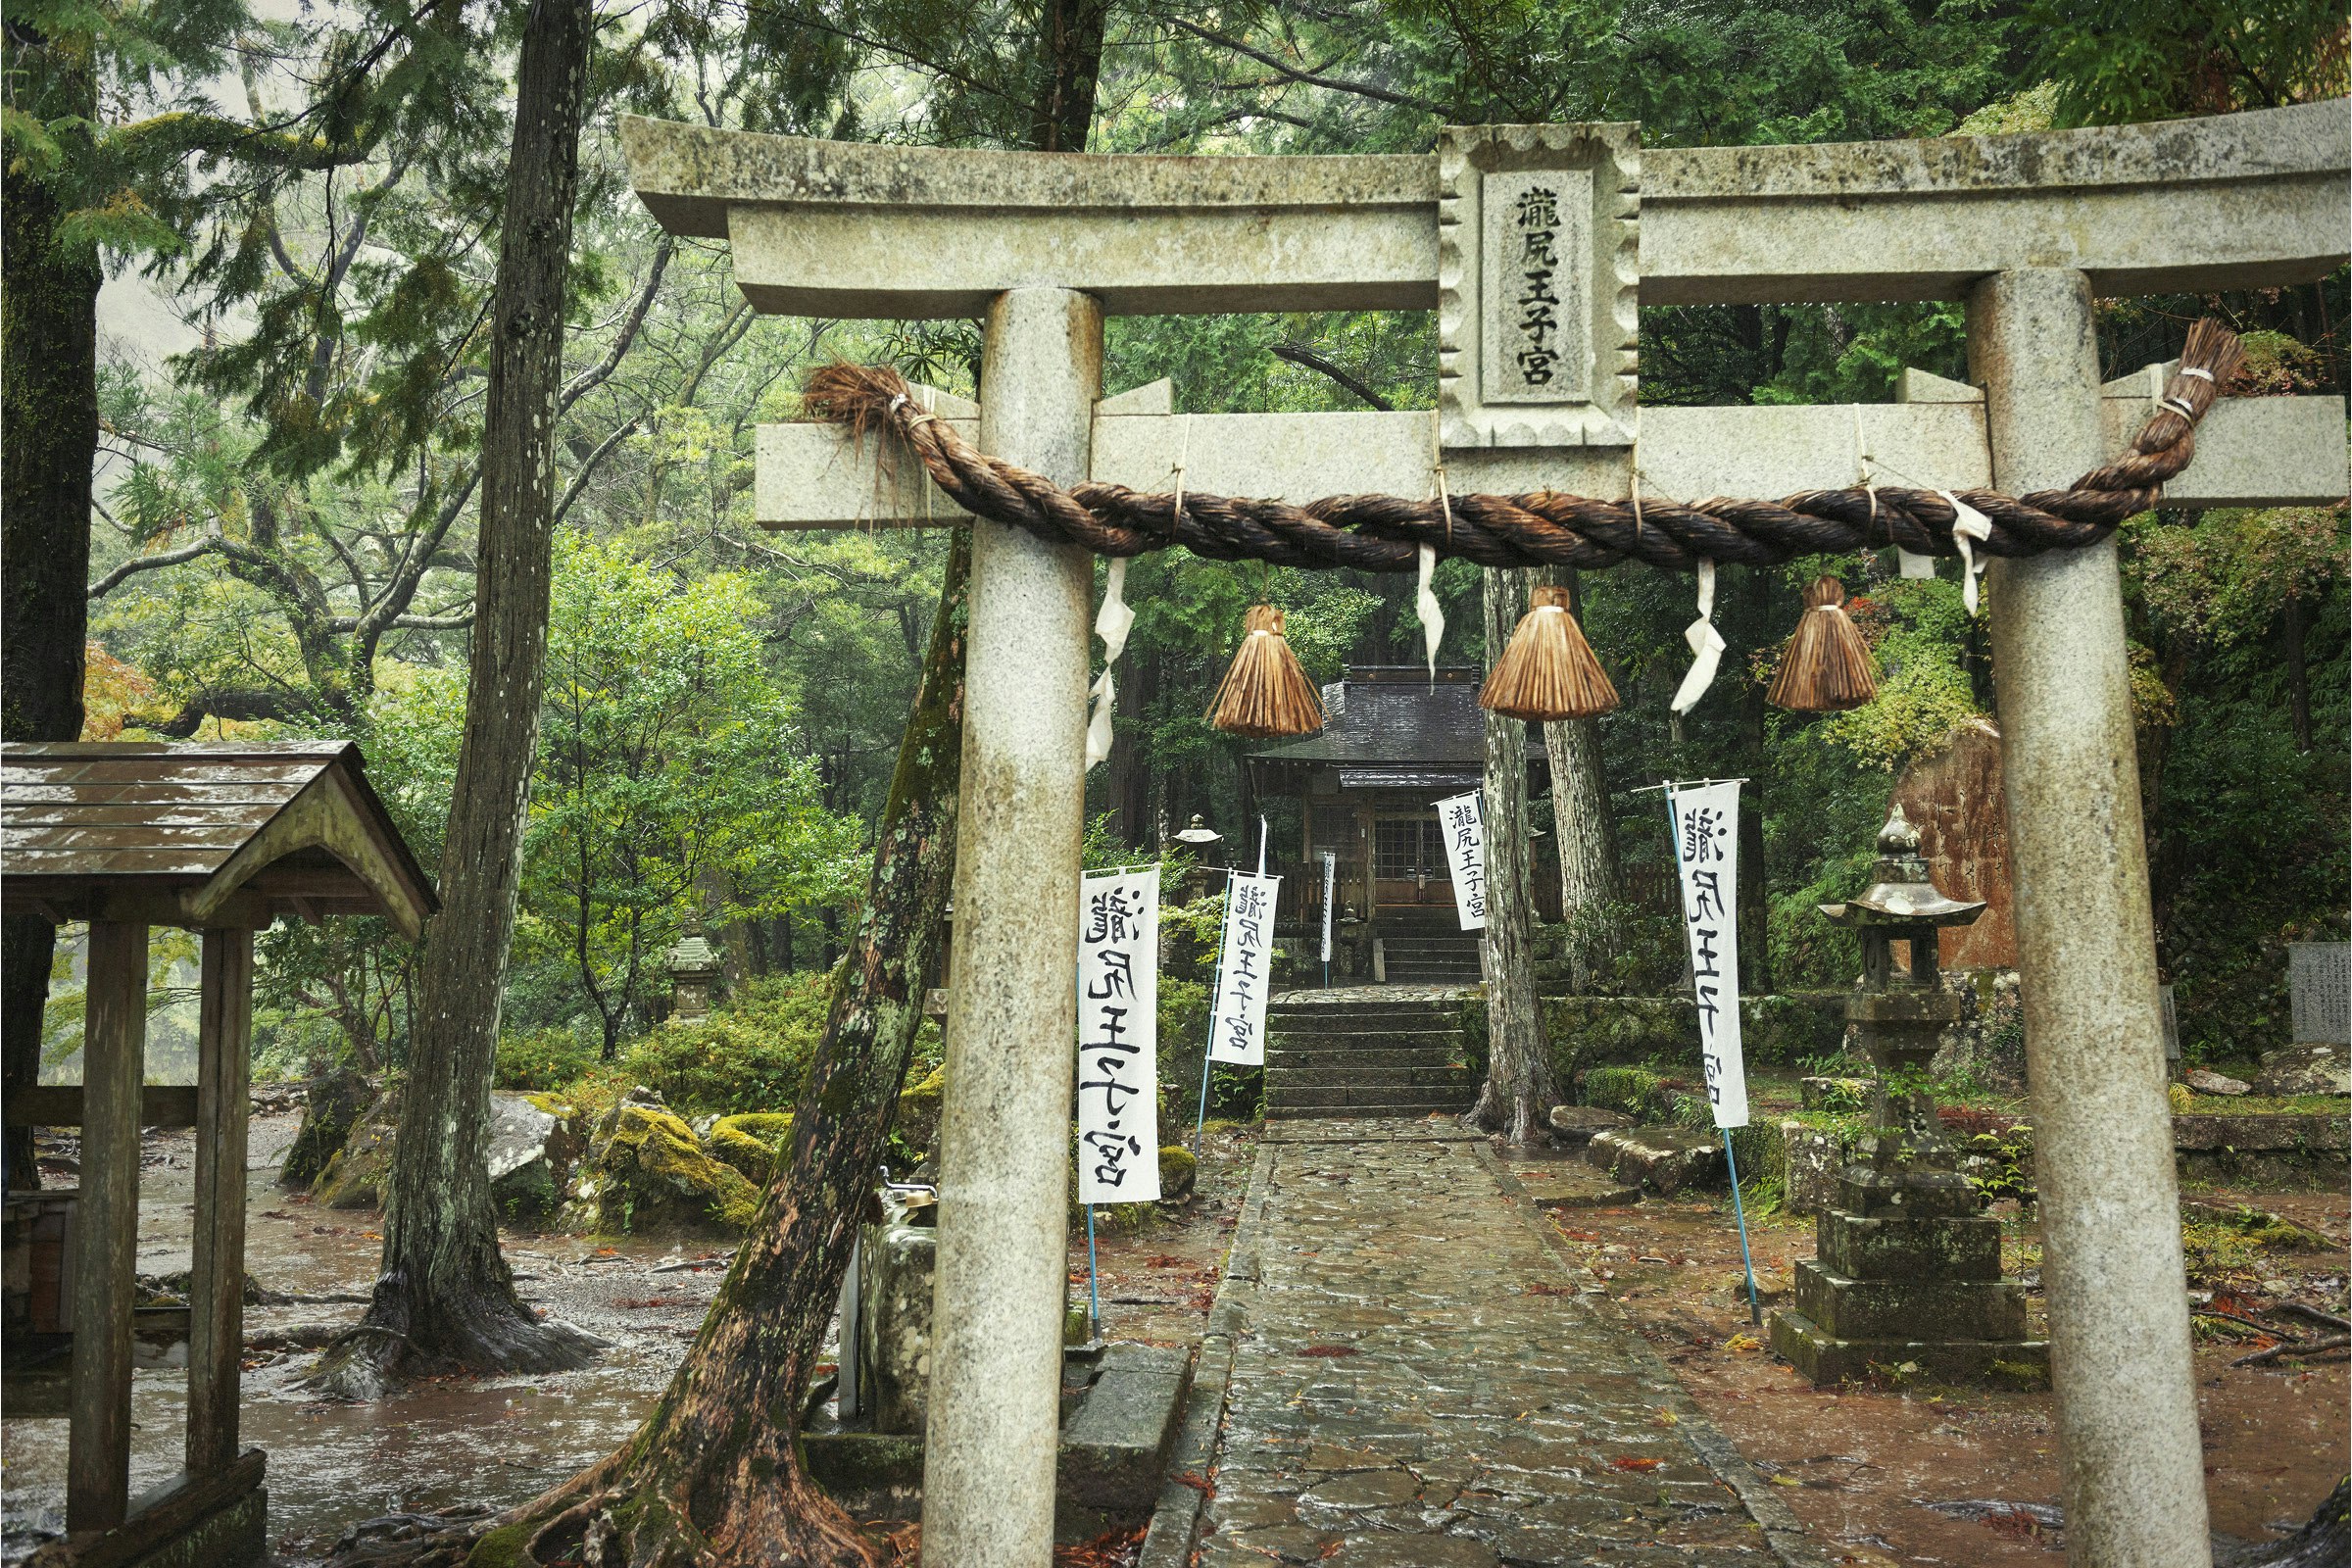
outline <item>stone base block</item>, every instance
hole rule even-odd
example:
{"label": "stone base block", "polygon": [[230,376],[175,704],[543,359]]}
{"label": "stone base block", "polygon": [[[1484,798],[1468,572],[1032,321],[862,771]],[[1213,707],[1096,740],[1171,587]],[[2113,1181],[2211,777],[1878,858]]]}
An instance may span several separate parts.
{"label": "stone base block", "polygon": [[1831,1274],[1858,1280],[1998,1282],[2002,1278],[2000,1220],[1989,1216],[1911,1218],[1875,1218],[1835,1210],[1821,1214],[1817,1224],[1819,1265]]}
{"label": "stone base block", "polygon": [[1922,1342],[1893,1339],[1839,1340],[1798,1310],[1774,1312],[1770,1325],[1771,1348],[1818,1386],[1891,1374],[1908,1365],[1917,1369],[1912,1375],[1942,1383],[1987,1384],[2027,1389],[2048,1386],[2048,1343],[2021,1340]]}
{"label": "stone base block", "polygon": [[1645,1190],[1668,1196],[1690,1188],[1722,1186],[1727,1183],[1725,1154],[1719,1134],[1669,1127],[1646,1127],[1599,1134],[1586,1148],[1587,1161],[1627,1182],[1639,1182]]}
{"label": "stone base block", "polygon": [[1794,1302],[1796,1310],[1838,1340],[1917,1342],[2023,1341],[2026,1327],[2024,1289],[2017,1281],[1886,1280],[1851,1279],[1831,1273],[1815,1259],[1795,1263]]}
{"label": "stone base block", "polygon": [[1793,1215],[1818,1214],[1832,1207],[1837,1198],[1839,1174],[1850,1154],[1850,1136],[1835,1130],[1816,1128],[1792,1118],[1781,1122],[1784,1156],[1784,1211]]}
{"label": "stone base block", "polygon": [[1883,1172],[1861,1162],[1849,1164],[1838,1174],[1837,1207],[1859,1214],[1889,1217],[1965,1217],[1980,1213],[1984,1205],[1978,1194],[1956,1170],[1908,1168]]}

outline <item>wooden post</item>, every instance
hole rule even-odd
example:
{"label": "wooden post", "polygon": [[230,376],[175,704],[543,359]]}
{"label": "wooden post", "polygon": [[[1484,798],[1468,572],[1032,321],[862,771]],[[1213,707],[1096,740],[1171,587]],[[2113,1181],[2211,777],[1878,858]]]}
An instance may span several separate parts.
{"label": "wooden post", "polygon": [[127,1510],[140,1111],[146,1004],[148,930],[144,924],[98,920],[89,926],[83,1072],[83,1108],[74,1287],[67,1524],[70,1533],[113,1528],[123,1521]]}
{"label": "wooden post", "polygon": [[190,1292],[191,1329],[184,1464],[192,1476],[225,1469],[238,1452],[245,1226],[249,1059],[254,934],[249,929],[210,929],[203,932],[195,1167],[195,1222]]}

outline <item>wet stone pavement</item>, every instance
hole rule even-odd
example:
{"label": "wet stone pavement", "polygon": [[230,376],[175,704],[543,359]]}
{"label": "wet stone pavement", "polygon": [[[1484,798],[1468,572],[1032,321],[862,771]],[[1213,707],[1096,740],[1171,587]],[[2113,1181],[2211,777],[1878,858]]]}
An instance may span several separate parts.
{"label": "wet stone pavement", "polygon": [[1226,1285],[1236,1336],[1227,1402],[1197,1561],[1207,1568],[1289,1560],[1353,1568],[1438,1568],[1605,1563],[1611,1568],[1821,1562],[1787,1509],[1704,1418],[1645,1344],[1624,1327],[1599,1287],[1552,1249],[1518,1185],[1485,1150],[1444,1123],[1326,1124],[1328,1142],[1268,1144]]}

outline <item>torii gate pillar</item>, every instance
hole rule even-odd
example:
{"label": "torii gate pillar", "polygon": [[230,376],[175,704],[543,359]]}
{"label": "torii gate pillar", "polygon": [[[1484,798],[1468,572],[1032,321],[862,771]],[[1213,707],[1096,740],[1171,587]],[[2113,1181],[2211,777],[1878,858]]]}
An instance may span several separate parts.
{"label": "torii gate pillar", "polygon": [[[974,525],[950,1004],[933,1356],[924,1465],[922,1560],[942,1568],[1036,1568],[1053,1538],[1067,1220],[1067,1150],[1055,1135],[1071,1119],[1088,660],[1086,617],[1092,557],[982,519]],[[1065,485],[1088,478],[1102,360],[1102,309],[1090,295],[1035,286],[997,294],[987,312],[983,352],[981,446]]]}
{"label": "torii gate pillar", "polygon": [[[2112,538],[2092,548],[1993,562],[1988,571],[1993,644],[2051,1344],[2069,1560],[2111,1568],[2209,1563],[2209,1538],[2161,1029],[2154,938],[2117,549]],[[1968,304],[1970,377],[1984,388],[1995,486],[2012,495],[2062,485],[2103,462],[2091,281],[2079,270],[2050,268],[1998,272],[1974,286]]]}

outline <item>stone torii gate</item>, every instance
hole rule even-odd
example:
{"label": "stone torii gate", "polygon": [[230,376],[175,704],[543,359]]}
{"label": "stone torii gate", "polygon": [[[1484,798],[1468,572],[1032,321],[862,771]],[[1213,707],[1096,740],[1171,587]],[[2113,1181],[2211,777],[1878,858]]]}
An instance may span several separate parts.
{"label": "stone torii gate", "polygon": [[[828,143],[624,118],[619,131],[640,197],[672,233],[730,240],[738,286],[761,312],[843,318],[984,318],[981,401],[935,400],[987,452],[1066,485],[1090,478],[1161,489],[1254,496],[1429,495],[1440,447],[1451,490],[1627,496],[1636,464],[1652,494],[1775,496],[1859,484],[1863,454],[1886,482],[2023,492],[2066,483],[2120,452],[2163,384],[2144,374],[2099,383],[2093,297],[2289,284],[2321,277],[2346,260],[2348,142],[2343,103],[2086,131],[1889,143],[1640,151],[1632,126],[1449,128],[1434,156],[1184,158],[1002,153]],[[2208,1544],[2119,576],[2113,542],[1992,564],[1994,640],[2071,1558],[2103,1566],[2205,1563]],[[964,752],[934,1369],[924,1486],[925,1560],[957,1568],[1044,1564],[1052,1531],[1070,1100],[1091,561],[1083,551],[986,520],[974,525]],[[1966,300],[1971,385],[1909,372],[1895,406],[1636,410],[1633,394],[1636,291],[1646,304]],[[1104,317],[1340,309],[1439,310],[1441,414],[1174,416],[1166,383],[1102,400]],[[2203,422],[2194,465],[2166,493],[2175,506],[2334,504],[2345,494],[2342,399],[2225,401]],[[760,429],[757,514],[778,529],[961,520],[919,472],[895,491],[867,453],[828,426]],[[1561,205],[1561,309],[1537,329],[1509,293],[1494,240],[1534,174]]]}

